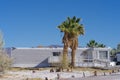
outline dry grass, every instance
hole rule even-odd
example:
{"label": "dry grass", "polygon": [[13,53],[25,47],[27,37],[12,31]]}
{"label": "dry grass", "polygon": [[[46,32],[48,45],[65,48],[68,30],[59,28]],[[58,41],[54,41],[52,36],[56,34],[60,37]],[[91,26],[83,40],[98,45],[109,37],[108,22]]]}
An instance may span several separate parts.
{"label": "dry grass", "polygon": [[[77,68],[74,68],[73,71],[87,71],[94,72],[92,71],[105,72],[111,72],[113,70],[106,70],[98,68],[88,68],[81,67]],[[40,70],[38,71],[47,70],[51,70],[49,69],[53,68],[53,69],[57,67],[48,67],[50,68],[12,68],[9,70],[14,71],[29,70]],[[117,71],[116,69],[115,71]]]}
{"label": "dry grass", "polygon": [[106,70],[98,68],[86,68],[80,67],[82,68],[75,68],[72,70],[79,71],[86,71],[95,72],[93,71],[102,72],[111,72],[113,70]]}
{"label": "dry grass", "polygon": [[40,70],[38,71],[46,70],[50,70],[50,68],[26,68],[14,67],[15,68],[10,68],[11,71],[20,71],[24,70],[22,71],[27,70]]}
{"label": "dry grass", "polygon": [[28,79],[23,79],[26,80],[44,80],[40,78],[26,78]]}

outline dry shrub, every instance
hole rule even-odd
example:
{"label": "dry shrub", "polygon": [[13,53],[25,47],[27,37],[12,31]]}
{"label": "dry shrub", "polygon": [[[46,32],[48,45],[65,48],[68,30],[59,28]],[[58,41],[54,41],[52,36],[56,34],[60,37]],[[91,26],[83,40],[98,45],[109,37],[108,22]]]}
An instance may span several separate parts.
{"label": "dry shrub", "polygon": [[2,32],[0,30],[0,73],[3,72],[10,67],[11,63],[11,59],[9,57],[5,52],[3,48],[4,43],[3,38]]}
{"label": "dry shrub", "polygon": [[8,55],[2,51],[0,51],[0,72],[4,72],[5,70],[9,69],[10,66],[12,61]]}

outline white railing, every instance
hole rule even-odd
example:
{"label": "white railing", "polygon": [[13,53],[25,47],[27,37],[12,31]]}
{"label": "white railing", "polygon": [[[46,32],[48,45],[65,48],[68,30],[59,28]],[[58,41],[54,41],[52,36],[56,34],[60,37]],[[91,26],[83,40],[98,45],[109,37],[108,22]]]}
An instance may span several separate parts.
{"label": "white railing", "polygon": [[[80,59],[76,59],[75,65],[79,67],[109,67],[110,66],[110,62],[108,61],[97,59],[82,59],[78,58]],[[59,56],[52,56],[48,58],[48,63],[60,63],[61,59]]]}
{"label": "white railing", "polygon": [[97,59],[78,59],[80,60],[76,62],[76,66],[83,67],[109,67],[110,66],[110,62],[108,61]]}

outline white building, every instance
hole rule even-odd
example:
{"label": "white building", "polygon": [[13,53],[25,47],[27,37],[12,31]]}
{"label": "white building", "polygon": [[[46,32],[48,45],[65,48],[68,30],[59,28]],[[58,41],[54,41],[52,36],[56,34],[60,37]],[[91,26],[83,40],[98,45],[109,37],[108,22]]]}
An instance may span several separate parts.
{"label": "white building", "polygon": [[[13,60],[13,65],[11,66],[16,67],[48,67],[52,65],[50,64],[56,63],[60,63],[61,61],[61,57],[63,49],[64,48],[10,48],[6,51],[8,51],[8,53]],[[110,50],[112,49],[108,48],[78,48],[76,52],[75,66],[78,67],[104,67],[109,66],[110,60]],[[68,49],[68,56],[70,60],[71,58],[71,51],[72,50]]]}

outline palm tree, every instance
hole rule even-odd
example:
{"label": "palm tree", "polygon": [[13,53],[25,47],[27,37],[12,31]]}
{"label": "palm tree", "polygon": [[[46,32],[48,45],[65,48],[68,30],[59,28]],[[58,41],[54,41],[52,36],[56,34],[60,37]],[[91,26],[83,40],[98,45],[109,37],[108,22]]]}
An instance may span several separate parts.
{"label": "palm tree", "polygon": [[98,47],[99,47],[103,48],[107,46],[105,45],[100,43],[99,45],[98,43]]}
{"label": "palm tree", "polygon": [[107,47],[103,44],[99,43],[94,40],[90,40],[88,44],[87,42],[87,47],[96,48],[101,47],[102,48]]}
{"label": "palm tree", "polygon": [[64,33],[64,35],[62,39],[62,41],[64,45],[63,52],[63,56],[64,64],[68,66],[67,62],[68,48],[70,47],[72,50],[71,55],[72,59],[71,57],[71,64],[73,68],[75,65],[75,56],[76,50],[78,46],[78,37],[79,35],[83,35],[84,33],[84,29],[82,24],[79,24],[80,20],[80,18],[76,18],[75,16],[72,18],[68,17],[66,21],[65,21],[60,25],[57,27],[61,30],[60,31]]}
{"label": "palm tree", "polygon": [[94,40],[90,40],[88,44],[87,42],[87,47],[93,47],[91,48],[97,47],[98,43]]}

